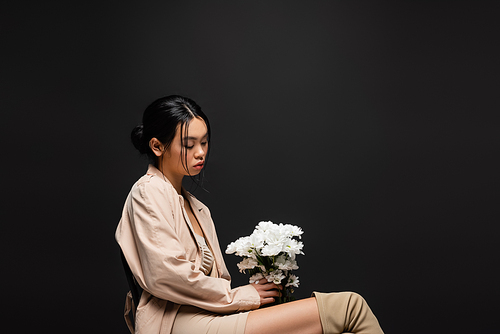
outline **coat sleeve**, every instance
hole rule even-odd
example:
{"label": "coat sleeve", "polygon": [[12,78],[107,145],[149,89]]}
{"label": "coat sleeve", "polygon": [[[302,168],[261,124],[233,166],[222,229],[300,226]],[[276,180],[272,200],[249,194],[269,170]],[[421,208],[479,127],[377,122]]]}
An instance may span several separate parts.
{"label": "coat sleeve", "polygon": [[163,185],[153,182],[142,182],[132,189],[125,209],[133,238],[137,255],[130,258],[136,258],[139,263],[131,267],[136,277],[143,288],[154,296],[179,304],[195,306],[215,313],[230,313],[258,308],[260,304],[260,298],[256,290],[249,285],[232,289],[228,279],[207,276],[195,268],[195,264],[188,260],[186,246],[182,243],[176,230],[179,226],[180,205],[178,195]]}

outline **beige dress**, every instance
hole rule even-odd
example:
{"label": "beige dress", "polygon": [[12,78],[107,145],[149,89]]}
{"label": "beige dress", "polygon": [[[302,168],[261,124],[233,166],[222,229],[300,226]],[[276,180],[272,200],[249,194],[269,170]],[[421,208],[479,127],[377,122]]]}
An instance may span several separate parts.
{"label": "beige dress", "polygon": [[[205,334],[244,334],[248,312],[244,312],[227,315],[221,315],[209,312],[193,306],[182,305],[177,313],[172,330],[172,334],[191,334],[196,333]],[[200,270],[206,275],[210,274],[214,262],[213,255],[202,236],[195,234],[195,236],[202,252],[202,260]]]}

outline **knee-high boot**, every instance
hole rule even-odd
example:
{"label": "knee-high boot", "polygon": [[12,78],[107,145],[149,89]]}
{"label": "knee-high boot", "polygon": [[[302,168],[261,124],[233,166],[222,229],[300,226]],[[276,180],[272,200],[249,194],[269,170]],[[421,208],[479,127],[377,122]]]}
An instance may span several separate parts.
{"label": "knee-high boot", "polygon": [[313,295],[316,299],[320,316],[321,323],[324,334],[354,333],[363,334],[384,334],[377,320],[365,300],[359,295],[353,292],[325,293],[314,292]]}

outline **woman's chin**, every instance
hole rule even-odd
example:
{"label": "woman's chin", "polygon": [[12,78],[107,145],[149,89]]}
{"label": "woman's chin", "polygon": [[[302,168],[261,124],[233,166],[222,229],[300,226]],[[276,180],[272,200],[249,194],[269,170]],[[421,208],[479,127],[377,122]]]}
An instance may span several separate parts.
{"label": "woman's chin", "polygon": [[189,170],[191,176],[195,176],[201,173],[202,169],[203,168],[192,168],[191,170],[190,168],[190,172]]}

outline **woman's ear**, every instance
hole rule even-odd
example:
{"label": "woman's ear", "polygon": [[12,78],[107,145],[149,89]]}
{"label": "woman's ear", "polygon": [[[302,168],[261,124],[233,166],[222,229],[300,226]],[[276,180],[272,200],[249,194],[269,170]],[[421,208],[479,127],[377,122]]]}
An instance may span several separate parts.
{"label": "woman's ear", "polygon": [[149,144],[150,147],[153,153],[158,157],[162,156],[164,152],[164,146],[158,139],[153,137],[150,141]]}

